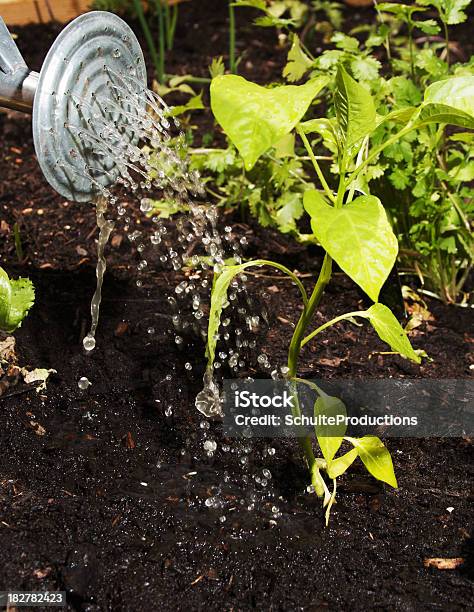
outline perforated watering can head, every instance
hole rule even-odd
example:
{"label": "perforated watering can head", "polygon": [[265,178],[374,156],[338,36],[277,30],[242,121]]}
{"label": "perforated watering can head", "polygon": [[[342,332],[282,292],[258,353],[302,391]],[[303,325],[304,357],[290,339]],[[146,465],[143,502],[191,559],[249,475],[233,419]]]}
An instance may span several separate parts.
{"label": "perforated watering can head", "polygon": [[[64,28],[51,47],[39,73],[29,70],[4,22],[0,16],[0,106],[32,114],[32,128],[37,159],[45,177],[52,187],[65,198],[75,201],[92,201],[99,191],[98,185],[106,187],[115,182],[120,172],[112,153],[93,145],[94,139],[101,143],[101,132],[104,125],[120,125],[120,139],[135,145],[139,141],[133,119],[137,112],[137,104],[144,108],[146,103],[146,69],[142,50],[132,30],[121,18],[109,12],[92,11],[77,18]],[[132,96],[120,95],[120,89],[126,87]],[[84,138],[80,128],[88,131],[88,137]]]}

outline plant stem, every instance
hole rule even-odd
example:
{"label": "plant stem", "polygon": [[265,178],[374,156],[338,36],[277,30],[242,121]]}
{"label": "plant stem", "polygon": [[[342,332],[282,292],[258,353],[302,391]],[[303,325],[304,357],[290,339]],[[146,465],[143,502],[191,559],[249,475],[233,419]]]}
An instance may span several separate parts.
{"label": "plant stem", "polygon": [[292,339],[290,343],[288,359],[289,377],[294,378],[297,373],[297,364],[301,348],[302,341],[307,327],[311,320],[315,310],[318,306],[321,300],[325,288],[330,280],[332,272],[332,258],[326,253],[316,284],[305,308],[302,313],[294,331]]}
{"label": "plant stem", "polygon": [[235,75],[237,71],[236,60],[236,55],[235,40],[236,36],[235,23],[235,8],[233,5],[233,0],[229,0],[229,62],[230,72]]}
{"label": "plant stem", "polygon": [[176,29],[178,17],[179,8],[178,4],[177,4],[173,6],[169,34],[169,51],[173,48]]}
{"label": "plant stem", "polygon": [[165,16],[162,4],[162,0],[155,0],[157,8],[158,15],[159,37],[159,68],[158,79],[161,84],[165,83],[164,82],[165,64],[166,43],[165,38]]}
{"label": "plant stem", "polygon": [[449,40],[449,35],[448,26],[445,20],[443,18],[443,23],[445,39],[446,49],[446,61],[449,67],[450,61]]}
{"label": "plant stem", "polygon": [[[301,351],[302,341],[306,330],[311,320],[315,310],[319,304],[326,286],[330,280],[332,272],[332,258],[326,253],[318,278],[312,293],[302,313],[294,331],[292,339],[290,344],[288,358],[289,378],[295,378],[297,374],[298,359]],[[313,485],[318,496],[321,497],[325,494],[320,482],[321,478],[312,447],[311,438],[308,436],[303,438],[298,438],[300,446],[305,456],[311,476]]]}
{"label": "plant stem", "polygon": [[327,322],[316,329],[303,339],[301,343],[301,348],[317,335],[329,327],[341,321],[357,316],[366,318],[365,311],[355,311],[338,316]]}
{"label": "plant stem", "polygon": [[151,32],[144,14],[142,5],[140,0],[133,0],[135,10],[137,15],[147,43],[152,59],[157,74],[159,74],[160,68],[160,63],[157,52],[156,48]]}
{"label": "plant stem", "polygon": [[411,75],[413,80],[415,80],[414,75],[414,59],[413,38],[413,25],[409,23],[409,45],[410,61]]}
{"label": "plant stem", "polygon": [[355,180],[362,170],[366,168],[386,147],[392,144],[411,131],[420,127],[420,125],[416,124],[409,124],[402,129],[372,151],[366,158],[352,173],[349,177],[344,186],[344,190]]}
{"label": "plant stem", "polygon": [[332,202],[336,200],[333,193],[330,188],[323,174],[315,156],[308,140],[301,126],[297,124],[296,129],[303,142],[303,143],[312,162],[317,175],[325,192]]}

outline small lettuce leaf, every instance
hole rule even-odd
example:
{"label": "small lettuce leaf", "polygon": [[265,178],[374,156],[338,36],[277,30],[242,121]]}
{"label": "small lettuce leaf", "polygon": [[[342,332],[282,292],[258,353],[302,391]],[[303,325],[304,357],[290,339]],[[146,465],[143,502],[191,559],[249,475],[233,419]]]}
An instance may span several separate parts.
{"label": "small lettuce leaf", "polygon": [[21,278],[17,280],[10,279],[5,271],[0,266],[0,330],[11,333],[18,328],[32,306],[35,298],[34,287],[30,280]]}

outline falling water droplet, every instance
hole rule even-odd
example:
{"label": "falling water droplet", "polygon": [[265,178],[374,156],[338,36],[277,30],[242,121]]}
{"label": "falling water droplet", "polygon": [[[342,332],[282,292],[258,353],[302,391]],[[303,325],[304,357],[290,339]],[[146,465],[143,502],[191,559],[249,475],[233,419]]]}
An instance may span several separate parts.
{"label": "falling water droplet", "polygon": [[81,377],[78,382],[78,385],[79,389],[83,390],[87,390],[90,385],[92,384],[87,377]]}

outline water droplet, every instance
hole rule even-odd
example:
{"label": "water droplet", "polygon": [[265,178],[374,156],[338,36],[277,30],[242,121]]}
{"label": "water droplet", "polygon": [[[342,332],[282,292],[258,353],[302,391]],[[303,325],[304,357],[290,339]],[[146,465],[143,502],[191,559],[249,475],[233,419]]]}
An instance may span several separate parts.
{"label": "water droplet", "polygon": [[84,390],[88,389],[88,387],[92,384],[89,380],[89,379],[85,377],[81,377],[78,382],[78,385],[79,389]]}
{"label": "water droplet", "polygon": [[96,344],[96,341],[94,337],[89,335],[86,335],[83,340],[83,346],[86,351],[91,351],[95,348]]}
{"label": "water droplet", "polygon": [[217,448],[217,444],[214,440],[208,439],[210,440],[206,440],[203,444],[203,448],[208,452],[210,452],[214,453]]}

